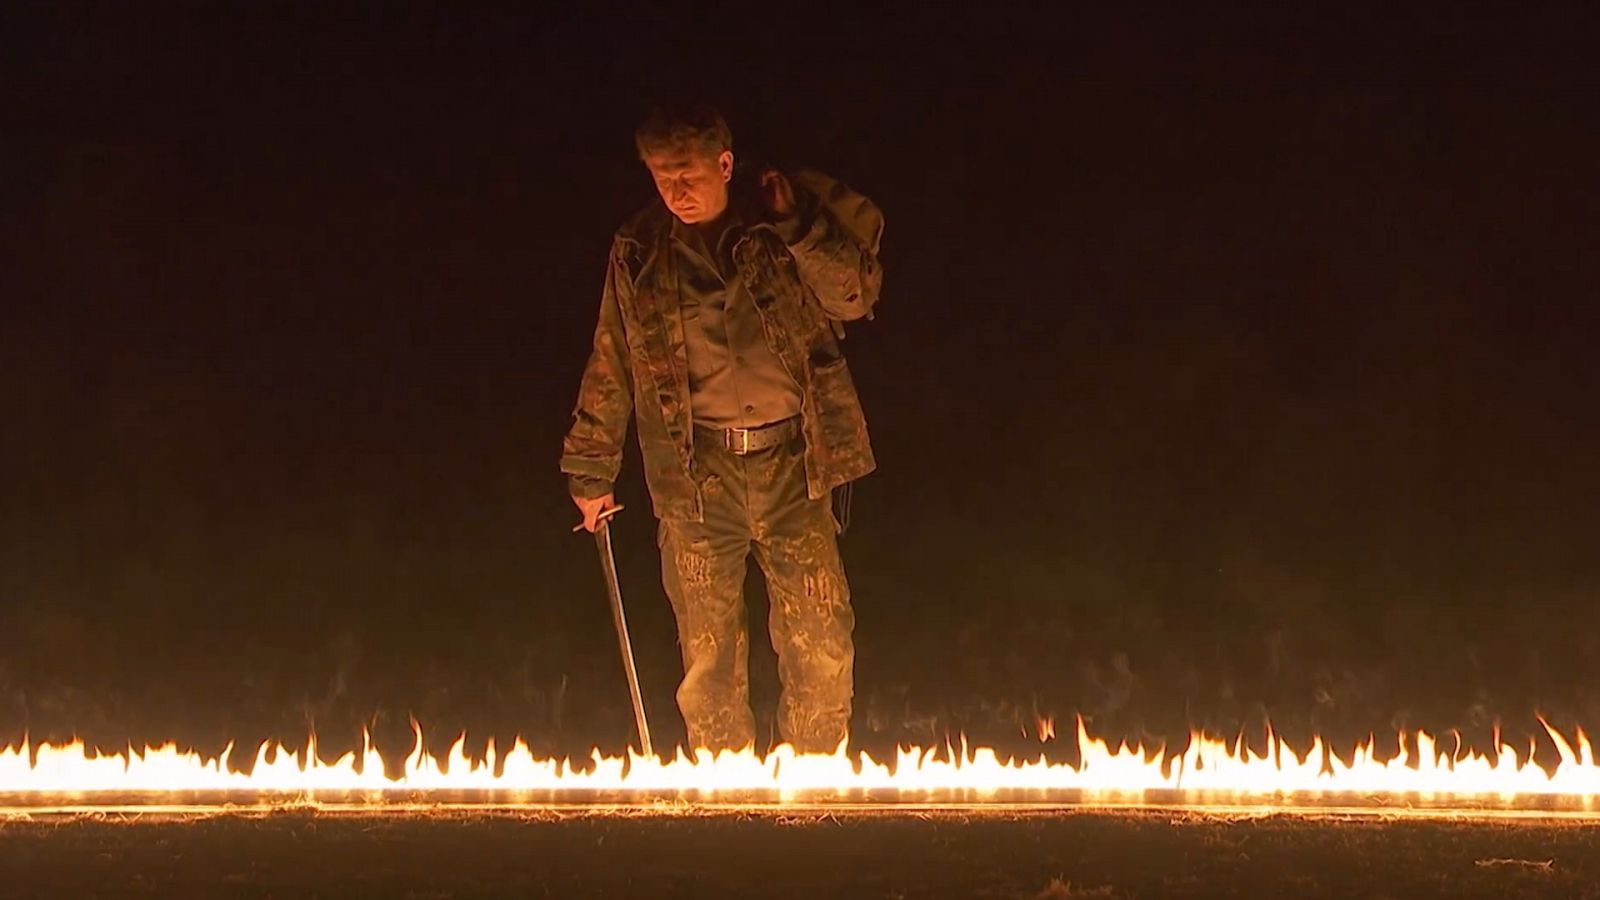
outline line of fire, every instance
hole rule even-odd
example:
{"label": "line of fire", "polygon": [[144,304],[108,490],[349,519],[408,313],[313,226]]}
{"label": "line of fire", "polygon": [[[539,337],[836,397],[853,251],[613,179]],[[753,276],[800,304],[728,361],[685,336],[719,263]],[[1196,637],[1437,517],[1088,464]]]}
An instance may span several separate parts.
{"label": "line of fire", "polygon": [[[1539,761],[1533,740],[1518,748],[1502,740],[1486,751],[1464,746],[1458,735],[1442,742],[1424,731],[1398,734],[1398,753],[1387,757],[1369,740],[1339,750],[1317,738],[1298,750],[1268,730],[1256,750],[1242,737],[1225,739],[1194,732],[1180,749],[1109,743],[1088,733],[1080,719],[1070,743],[1077,761],[1003,757],[992,748],[956,743],[934,748],[902,747],[883,761],[864,753],[798,753],[783,744],[766,753],[679,749],[672,757],[594,753],[587,759],[541,759],[521,740],[502,750],[491,741],[470,751],[464,734],[441,756],[428,752],[419,726],[411,752],[402,760],[386,760],[364,736],[362,749],[324,760],[312,735],[295,750],[275,742],[209,757],[173,744],[114,752],[95,751],[82,743],[25,745],[0,750],[0,807],[14,812],[134,808],[205,811],[225,804],[231,808],[311,805],[326,808],[390,809],[460,807],[614,806],[647,808],[665,803],[712,808],[822,806],[879,808],[1156,807],[1326,811],[1330,809],[1459,816],[1533,813],[1600,818],[1600,773],[1589,737],[1580,730],[1570,737],[1544,724],[1555,759]],[[1052,745],[1052,723],[1041,722],[1041,735]]]}

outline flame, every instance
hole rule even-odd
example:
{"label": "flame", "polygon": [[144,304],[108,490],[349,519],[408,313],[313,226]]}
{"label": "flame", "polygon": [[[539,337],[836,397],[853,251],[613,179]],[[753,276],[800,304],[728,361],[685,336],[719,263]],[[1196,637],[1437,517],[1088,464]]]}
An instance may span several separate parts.
{"label": "flame", "polygon": [[1003,758],[991,747],[901,748],[887,761],[845,753],[798,755],[785,745],[763,756],[750,751],[658,757],[593,755],[580,762],[536,757],[520,738],[503,754],[490,741],[481,759],[468,756],[464,734],[439,758],[426,752],[421,729],[415,726],[415,742],[397,777],[386,776],[383,759],[370,742],[327,763],[318,756],[314,736],[298,754],[277,743],[262,743],[247,773],[236,770],[233,746],[211,759],[171,743],[107,756],[93,752],[81,742],[0,748],[0,795],[21,795],[34,802],[47,795],[164,794],[172,792],[232,792],[317,794],[323,792],[538,792],[556,795],[587,791],[715,797],[724,792],[775,792],[780,799],[887,790],[904,799],[931,792],[951,792],[980,801],[1001,792],[1080,792],[1089,797],[1171,791],[1184,803],[1207,803],[1209,798],[1357,795],[1487,798],[1507,803],[1518,797],[1575,797],[1591,810],[1600,796],[1600,774],[1589,738],[1579,729],[1572,741],[1541,719],[1560,759],[1549,770],[1533,761],[1533,742],[1521,753],[1496,735],[1492,754],[1463,747],[1458,735],[1443,745],[1427,732],[1400,733],[1400,754],[1380,759],[1374,739],[1358,743],[1346,759],[1318,736],[1301,752],[1269,730],[1263,753],[1251,749],[1242,738],[1230,740],[1195,732],[1181,753],[1091,737],[1081,719],[1077,723],[1078,764]]}

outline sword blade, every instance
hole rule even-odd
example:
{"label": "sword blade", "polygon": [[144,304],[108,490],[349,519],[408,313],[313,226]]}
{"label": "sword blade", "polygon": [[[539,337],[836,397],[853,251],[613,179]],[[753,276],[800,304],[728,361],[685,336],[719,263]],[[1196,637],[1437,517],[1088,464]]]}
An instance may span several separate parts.
{"label": "sword blade", "polygon": [[608,524],[602,522],[595,535],[623,664],[628,683],[642,753],[646,756],[654,756],[625,615]]}

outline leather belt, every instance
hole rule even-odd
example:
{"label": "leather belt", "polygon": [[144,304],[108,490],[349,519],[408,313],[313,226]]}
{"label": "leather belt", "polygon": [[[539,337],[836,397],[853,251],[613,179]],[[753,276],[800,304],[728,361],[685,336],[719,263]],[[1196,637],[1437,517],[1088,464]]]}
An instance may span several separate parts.
{"label": "leather belt", "polygon": [[788,419],[751,429],[739,428],[717,429],[702,429],[715,438],[719,445],[737,455],[745,455],[780,445],[799,433],[800,417],[796,416]]}

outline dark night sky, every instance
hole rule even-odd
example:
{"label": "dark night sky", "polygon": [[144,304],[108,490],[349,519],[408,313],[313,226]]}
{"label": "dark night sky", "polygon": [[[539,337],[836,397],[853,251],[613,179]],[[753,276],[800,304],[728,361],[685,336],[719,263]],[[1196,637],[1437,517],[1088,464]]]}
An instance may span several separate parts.
{"label": "dark night sky", "polygon": [[[1600,472],[1593,347],[1600,334],[1600,120],[1592,21],[1572,15],[1119,15],[1074,11],[765,14],[753,5],[701,17],[591,6],[494,12],[397,4],[282,6],[45,4],[0,12],[7,122],[0,151],[5,273],[0,305],[0,735],[85,733],[98,740],[295,736],[312,721],[338,741],[367,721],[395,741],[411,712],[431,728],[528,733],[542,748],[619,747],[631,726],[593,549],[573,523],[555,461],[589,340],[610,232],[652,193],[631,151],[631,127],[652,99],[696,92],[725,106],[740,150],[824,169],[876,198],[887,214],[885,295],[877,321],[852,329],[847,343],[882,468],[861,486],[845,551],[859,612],[858,736],[926,740],[954,729],[1004,741],[1038,712],[1084,712],[1103,732],[1173,734],[1186,720],[1231,730],[1270,718],[1289,731],[1526,725],[1534,709],[1600,727]],[[674,736],[677,661],[636,451],[631,445],[618,544],[640,663],[660,730]],[[775,675],[766,657],[756,663],[758,700],[770,706]]]}

